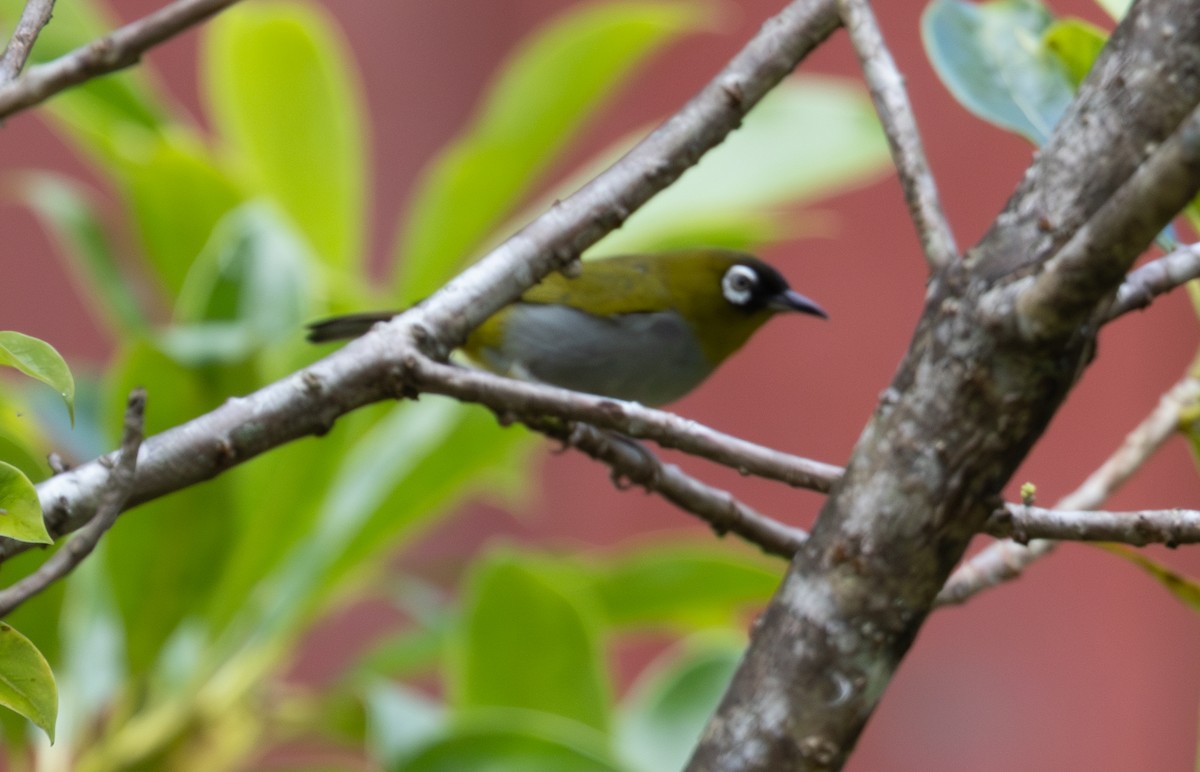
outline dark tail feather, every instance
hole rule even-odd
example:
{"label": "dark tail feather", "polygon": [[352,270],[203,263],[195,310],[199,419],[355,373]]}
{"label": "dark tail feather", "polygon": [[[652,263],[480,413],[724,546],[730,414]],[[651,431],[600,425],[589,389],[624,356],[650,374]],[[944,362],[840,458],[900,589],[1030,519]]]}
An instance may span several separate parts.
{"label": "dark tail feather", "polygon": [[307,340],[313,343],[319,343],[353,338],[364,334],[377,323],[389,320],[398,313],[394,311],[368,312],[337,316],[307,324],[308,331]]}

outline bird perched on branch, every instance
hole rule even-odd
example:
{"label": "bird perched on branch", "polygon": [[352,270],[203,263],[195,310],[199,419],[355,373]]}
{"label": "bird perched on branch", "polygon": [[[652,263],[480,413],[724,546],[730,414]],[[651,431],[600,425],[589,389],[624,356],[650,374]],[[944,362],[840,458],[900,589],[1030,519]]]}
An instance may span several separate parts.
{"label": "bird perched on branch", "polygon": [[[820,305],[791,289],[778,271],[749,254],[724,249],[693,249],[659,254],[619,256],[582,261],[579,275],[573,278],[552,273],[511,304],[498,311],[470,334],[461,350],[476,364],[495,373],[654,406],[675,401],[696,387],[773,315],[785,311],[828,317]],[[334,317],[309,325],[309,341],[320,342],[356,337],[397,312],[373,312]]]}

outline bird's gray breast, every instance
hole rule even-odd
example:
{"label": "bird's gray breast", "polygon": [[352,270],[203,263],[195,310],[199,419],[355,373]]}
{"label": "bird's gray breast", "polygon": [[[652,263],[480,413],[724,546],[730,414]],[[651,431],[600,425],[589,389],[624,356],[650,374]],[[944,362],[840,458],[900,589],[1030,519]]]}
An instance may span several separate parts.
{"label": "bird's gray breast", "polygon": [[599,317],[566,306],[530,304],[518,304],[509,311],[503,329],[503,343],[498,347],[482,348],[485,364],[493,370],[584,392],[655,405],[675,400],[699,384],[713,370],[685,322],[674,312],[648,312]]}

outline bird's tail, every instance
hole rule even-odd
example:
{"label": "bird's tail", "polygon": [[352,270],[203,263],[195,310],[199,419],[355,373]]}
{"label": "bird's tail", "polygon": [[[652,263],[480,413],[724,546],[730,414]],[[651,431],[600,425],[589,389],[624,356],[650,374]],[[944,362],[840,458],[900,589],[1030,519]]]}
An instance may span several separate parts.
{"label": "bird's tail", "polygon": [[319,343],[353,338],[364,334],[377,323],[389,320],[398,313],[394,311],[385,311],[381,312],[366,312],[336,316],[314,322],[308,324],[307,341],[314,343]]}

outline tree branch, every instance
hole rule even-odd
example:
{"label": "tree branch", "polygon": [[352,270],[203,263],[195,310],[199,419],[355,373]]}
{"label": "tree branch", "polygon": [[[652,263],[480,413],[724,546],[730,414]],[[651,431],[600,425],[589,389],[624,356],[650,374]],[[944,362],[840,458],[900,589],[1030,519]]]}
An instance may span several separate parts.
{"label": "tree branch", "polygon": [[[473,327],[554,269],[568,265],[582,249],[597,240],[734,130],[751,107],[838,25],[834,0],[797,0],[772,19],[695,98],[612,167],[540,217],[421,304],[303,370],[244,397],[231,399],[218,409],[146,440],[129,506],[199,483],[270,449],[300,437],[324,434],[340,416],[363,405],[406,394],[407,387],[395,365],[414,342],[422,348],[443,355]],[[112,454],[43,481],[37,488],[51,534],[57,536],[79,528],[93,516]],[[0,560],[26,548],[18,542],[1,540]],[[814,486],[830,467],[820,465],[799,475],[815,473]]]}
{"label": "tree branch", "polygon": [[1107,315],[1108,322],[1125,313],[1148,307],[1155,297],[1170,291],[1193,279],[1200,278],[1200,243],[1181,246],[1168,254],[1145,264],[1131,272],[1120,286],[1115,300]]}
{"label": "tree branch", "polygon": [[839,467],[784,453],[715,431],[689,419],[638,404],[589,395],[555,387],[506,378],[482,371],[439,363],[414,354],[406,357],[399,377],[418,391],[446,395],[462,401],[484,404],[495,411],[520,416],[552,415],[610,430],[635,438],[651,440],[664,447],[677,449],[733,468],[744,474],[751,474],[820,492],[827,492],[842,471]]}
{"label": "tree branch", "polygon": [[705,520],[718,535],[732,533],[770,554],[790,558],[807,536],[803,530],[787,526],[755,511],[733,497],[727,492],[707,485],[684,473],[675,465],[665,464],[647,449],[625,437],[601,431],[590,425],[542,418],[522,417],[521,422],[539,432],[555,438],[612,468],[613,482],[620,488],[634,483],[660,495],[680,508]]}
{"label": "tree branch", "polygon": [[[1200,379],[1196,376],[1200,363],[1198,357],[1187,374],[1162,396],[1154,410],[1126,436],[1119,448],[1074,491],[1061,499],[1056,506],[1068,510],[1085,510],[1097,508],[1141,467],[1166,441],[1177,430],[1180,413],[1183,408],[1200,400]],[[1044,539],[1036,539],[1024,546],[1008,540],[992,544],[959,567],[947,582],[937,598],[937,605],[960,604],[979,592],[1020,576],[1027,567],[1053,550],[1056,542]]]}
{"label": "tree branch", "polygon": [[1193,199],[1200,185],[1200,106],[1196,106],[1179,126],[1093,214],[1061,249],[1030,282],[1020,284],[1016,305],[1016,320],[1024,336],[1031,340],[1072,333],[1094,312],[1096,300],[1123,276],[1139,253],[1170,219]]}
{"label": "tree branch", "polygon": [[1200,511],[1178,509],[1120,512],[1050,509],[1014,504],[1009,504],[989,518],[985,528],[989,534],[1000,538],[1011,537],[1017,544],[1027,544],[1032,539],[1117,542],[1137,546],[1155,543],[1171,546],[1200,541]]}
{"label": "tree branch", "polygon": [[838,0],[840,14],[862,66],[864,77],[888,139],[892,155],[910,212],[929,265],[934,269],[958,259],[956,243],[942,208],[934,179],[930,170],[913,112],[904,85],[904,79],[897,68],[867,0]]}
{"label": "tree branch", "polygon": [[[427,303],[414,310],[413,324],[420,329],[419,345],[439,359],[464,340],[469,331],[516,298],[551,271],[567,268],[585,249],[622,223],[635,210],[668,185],[741,124],[748,111],[839,25],[834,0],[795,0],[766,22],[753,39],[683,108],[633,148],[621,160],[545,213],[441,289],[437,303]],[[387,336],[389,324],[378,326],[372,334]]]}
{"label": "tree branch", "polygon": [[[1032,344],[1013,317],[997,315],[1012,286],[1034,277],[1088,224],[1091,230],[1070,247],[1106,276],[1069,300],[1090,299],[1077,310],[1084,323],[1108,304],[1128,265],[1200,186],[1200,169],[1172,170],[1157,156],[1137,172],[1155,145],[1186,159],[1190,133],[1168,140],[1200,100],[1200,0],[1139,0],[1114,33],[1072,105],[990,231],[965,260],[944,264],[930,279],[924,309],[908,351],[859,440],[844,473],[754,631],[749,648],[689,764],[688,770],[837,769],[843,764],[951,572],[999,502],[999,494],[1050,421],[1094,351],[1096,324],[1045,329]],[[1120,188],[1122,203],[1145,214],[1111,213],[1121,226],[1088,222]],[[1102,231],[1112,236],[1110,250],[1080,248]]]}
{"label": "tree branch", "polygon": [[54,5],[54,0],[27,0],[14,32],[0,57],[0,85],[15,79],[24,67],[30,53],[43,27],[50,21]]}
{"label": "tree branch", "polygon": [[117,460],[110,473],[93,518],[65,545],[28,576],[0,592],[0,617],[6,616],[26,601],[69,573],[89,555],[123,510],[133,487],[139,451],[142,443],[146,394],[140,387],[131,393],[125,415],[122,443]]}
{"label": "tree branch", "polygon": [[177,0],[163,8],[117,29],[105,36],[54,60],[29,68],[24,75],[0,87],[0,119],[6,118],[24,109],[42,102],[65,89],[96,77],[136,64],[147,50],[200,23],[238,0]]}

